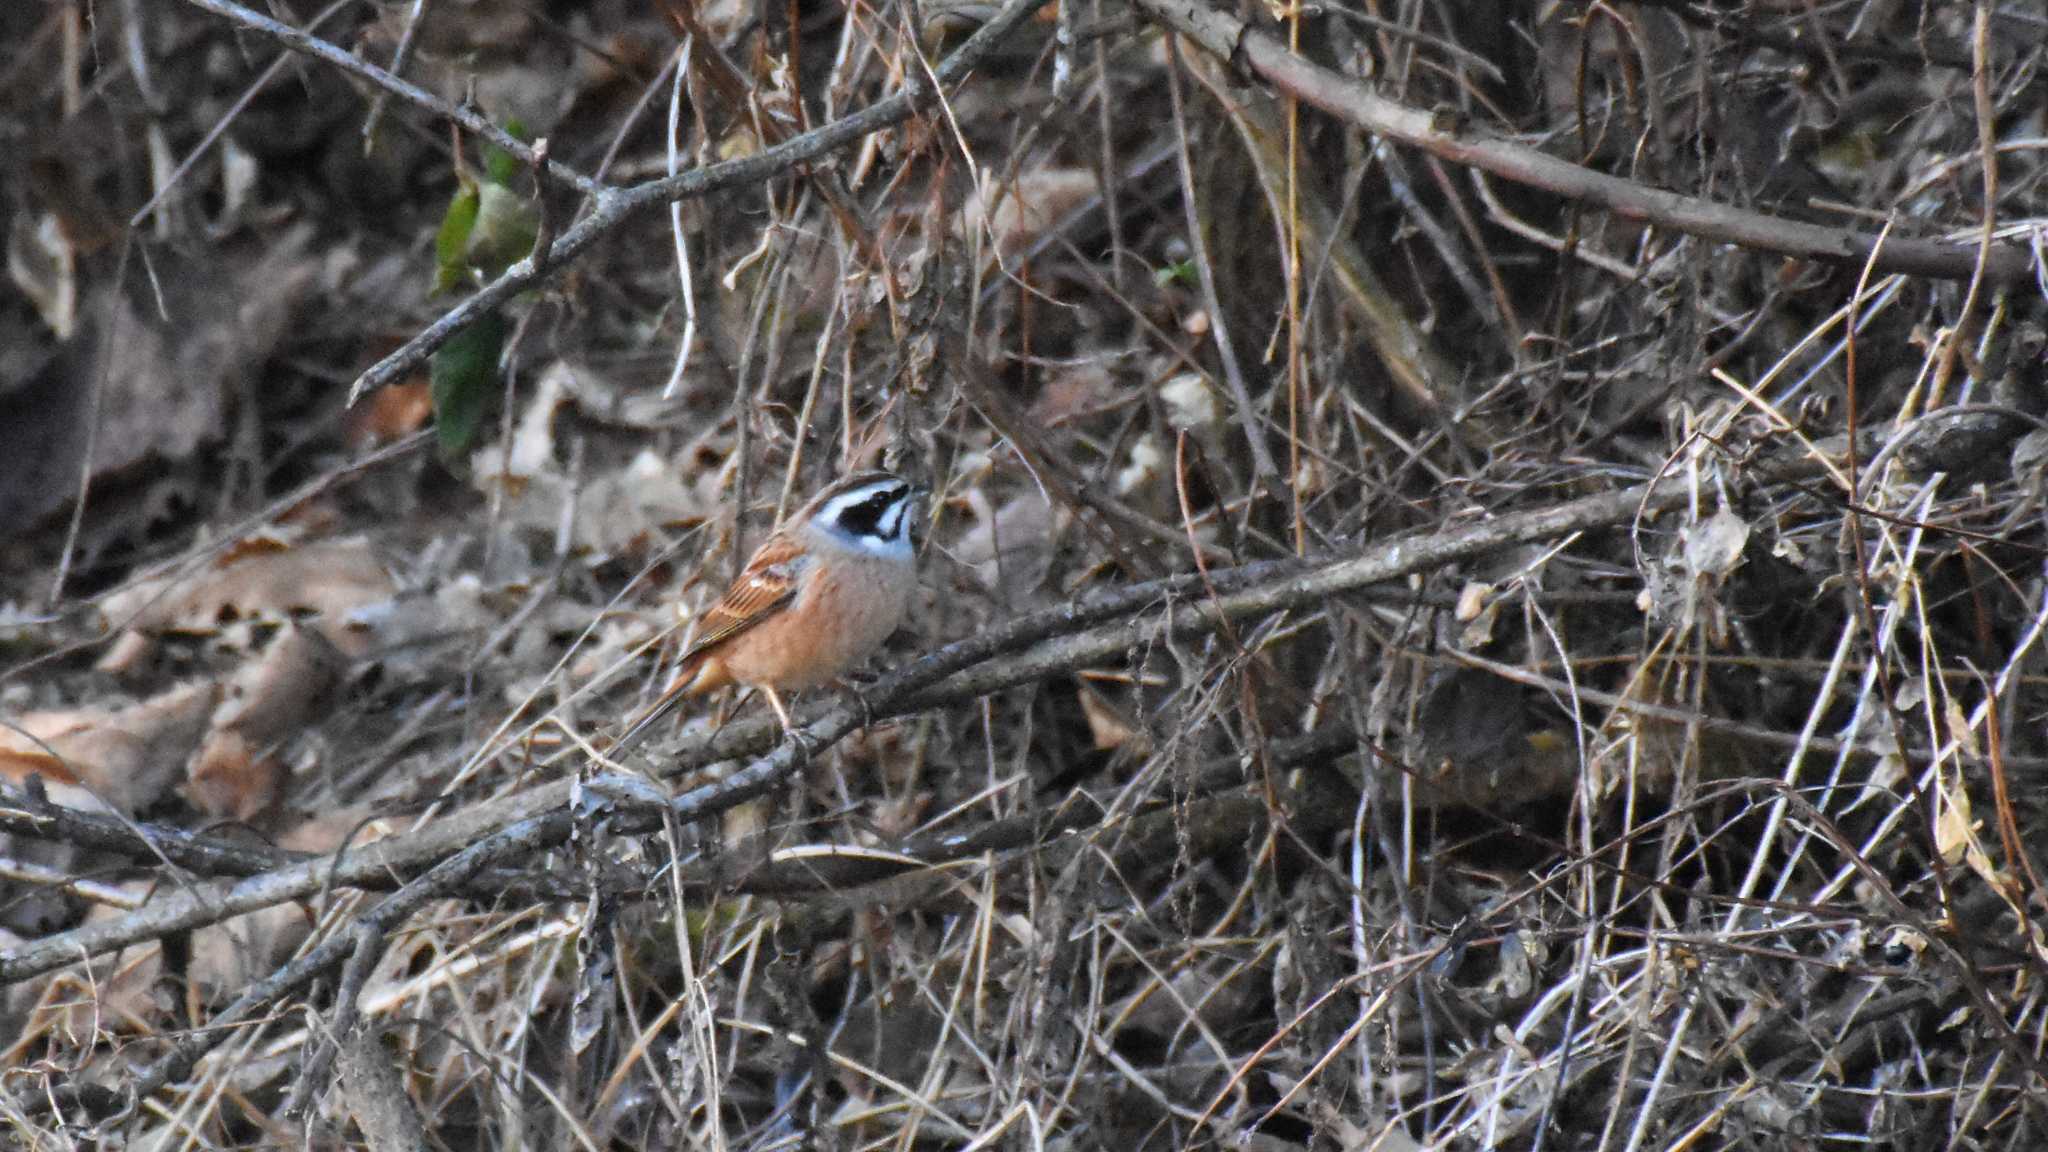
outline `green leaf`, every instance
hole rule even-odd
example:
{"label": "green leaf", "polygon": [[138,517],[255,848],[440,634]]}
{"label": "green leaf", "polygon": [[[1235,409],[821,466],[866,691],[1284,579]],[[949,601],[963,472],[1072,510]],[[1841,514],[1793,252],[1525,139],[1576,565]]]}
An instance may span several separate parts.
{"label": "green leaf", "polygon": [[[492,143],[485,142],[482,148],[485,173],[489,182],[508,188],[524,167],[520,160],[511,153]],[[522,121],[514,117],[505,125],[507,134],[522,142],[529,142],[529,135]]]}
{"label": "green leaf", "polygon": [[1169,264],[1155,271],[1154,276],[1155,283],[1160,287],[1166,287],[1177,283],[1191,286],[1198,283],[1198,272],[1193,262],[1189,260]]}
{"label": "green leaf", "polygon": [[433,293],[440,296],[467,282],[470,264],[467,255],[470,238],[477,222],[480,205],[479,187],[472,181],[463,180],[445,212],[435,240],[436,268]]}
{"label": "green leaf", "polygon": [[451,200],[436,237],[434,295],[442,295],[474,283],[477,277],[492,278],[530,253],[538,232],[538,213],[532,204],[515,192],[498,184],[464,181]]}
{"label": "green leaf", "polygon": [[469,235],[465,258],[469,267],[476,269],[486,278],[494,278],[515,262],[526,257],[531,251],[538,232],[538,214],[534,206],[521,195],[501,185],[487,183],[480,188],[479,206],[474,228]]}
{"label": "green leaf", "polygon": [[475,441],[479,429],[498,390],[497,371],[508,329],[503,314],[493,309],[457,333],[434,354],[431,364],[431,386],[437,437],[443,462],[453,465],[461,460]]}

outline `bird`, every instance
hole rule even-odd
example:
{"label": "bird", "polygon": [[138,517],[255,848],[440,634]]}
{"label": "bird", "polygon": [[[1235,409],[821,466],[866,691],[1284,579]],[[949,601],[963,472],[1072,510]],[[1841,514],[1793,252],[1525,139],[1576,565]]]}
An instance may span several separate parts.
{"label": "bird", "polygon": [[700,631],[657,703],[612,746],[621,751],[683,699],[737,683],[762,690],[787,732],[796,731],[780,695],[834,681],[869,658],[901,624],[917,586],[916,558],[909,532],[914,509],[925,489],[885,471],[861,471],[842,477],[819,491],[763,542],[717,604],[704,615]]}

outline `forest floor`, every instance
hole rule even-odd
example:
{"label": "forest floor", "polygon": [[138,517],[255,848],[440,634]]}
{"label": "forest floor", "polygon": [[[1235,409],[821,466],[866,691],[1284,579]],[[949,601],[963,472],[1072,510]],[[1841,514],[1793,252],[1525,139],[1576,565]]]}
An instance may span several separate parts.
{"label": "forest floor", "polygon": [[[2048,854],[2043,191],[2048,21],[1994,5],[1623,2],[1225,6],[1202,0],[886,4],[470,0],[242,6],[227,0],[0,4],[0,837],[0,1123],[21,1147],[1424,1148],[2034,1148],[2048,1143]],[[695,699],[634,737],[712,605],[771,529],[838,475],[884,468],[924,486],[911,619],[849,684],[796,695],[794,733],[746,691]]]}

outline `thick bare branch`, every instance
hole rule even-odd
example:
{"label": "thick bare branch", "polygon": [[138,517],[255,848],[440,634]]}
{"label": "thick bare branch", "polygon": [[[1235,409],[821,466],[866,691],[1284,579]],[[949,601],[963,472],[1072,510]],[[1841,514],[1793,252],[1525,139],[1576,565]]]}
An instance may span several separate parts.
{"label": "thick bare branch", "polygon": [[[1427,111],[1384,98],[1361,81],[1312,63],[1289,50],[1283,42],[1241,19],[1196,0],[1137,0],[1139,8],[1220,58],[1245,68],[1277,89],[1363,129],[1447,160],[1611,211],[1621,217],[1715,241],[1802,258],[1946,280],[1968,280],[1977,272],[1978,246],[1912,238],[1888,238],[1777,217],[1702,198],[1656,188],[1574,164],[1531,147],[1444,122]],[[2018,245],[1998,244],[1983,250],[1984,279],[1997,286],[2015,285],[2033,275],[2033,257]]]}
{"label": "thick bare branch", "polygon": [[[1332,597],[1523,544],[1621,524],[1686,498],[1686,487],[1666,479],[1452,529],[1407,534],[1315,563],[1271,561],[1134,585],[1096,599],[1031,613],[997,629],[949,645],[884,678],[863,696],[876,717],[904,714],[966,699],[1087,665],[1148,637],[1212,629],[1229,620],[1321,605]],[[327,884],[350,886],[381,875],[411,873],[512,825],[562,813],[573,784],[563,779],[459,812],[417,831],[354,849],[336,859],[312,859],[246,879],[171,892],[132,914],[60,932],[0,956],[0,983],[23,979],[80,959],[309,895]],[[826,748],[863,724],[861,708],[841,703],[804,724],[801,735],[734,774],[674,798],[670,810],[684,820],[709,816],[769,790],[804,764],[801,748]],[[673,774],[762,751],[774,737],[773,718],[732,725],[685,744],[663,768]],[[1164,606],[1171,610],[1149,619],[1144,614]],[[1209,587],[1215,598],[1197,600]]]}

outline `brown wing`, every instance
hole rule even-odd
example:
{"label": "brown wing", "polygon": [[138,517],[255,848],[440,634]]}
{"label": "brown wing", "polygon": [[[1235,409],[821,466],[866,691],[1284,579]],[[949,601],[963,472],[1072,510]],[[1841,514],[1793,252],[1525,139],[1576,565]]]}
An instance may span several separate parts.
{"label": "brown wing", "polygon": [[724,679],[704,683],[698,679],[706,658],[719,645],[750,629],[795,599],[803,550],[779,532],[763,544],[719,603],[705,613],[702,629],[692,646],[678,662],[676,674],[659,699],[612,745],[614,755],[637,743],[640,736],[679,703],[683,696],[722,686]]}
{"label": "brown wing", "polygon": [[797,592],[798,569],[802,559],[802,549],[787,537],[777,533],[762,545],[719,603],[705,614],[702,628],[690,650],[682,658],[685,668],[698,656],[744,632],[793,600]]}

